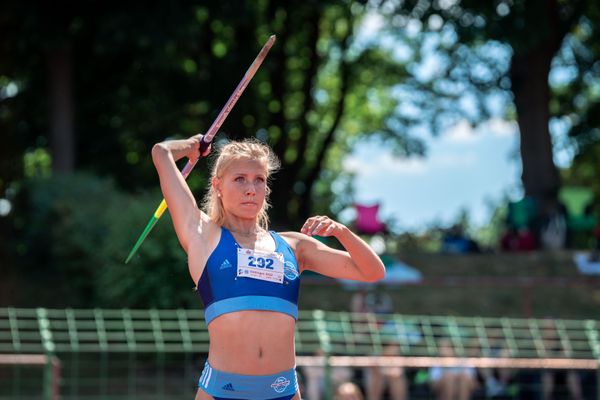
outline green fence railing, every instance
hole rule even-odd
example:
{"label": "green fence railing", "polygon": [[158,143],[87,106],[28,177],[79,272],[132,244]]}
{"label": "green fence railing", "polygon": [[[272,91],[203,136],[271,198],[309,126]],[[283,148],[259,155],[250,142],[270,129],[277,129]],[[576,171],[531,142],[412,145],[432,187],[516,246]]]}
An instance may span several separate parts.
{"label": "green fence railing", "polygon": [[[189,399],[208,351],[209,339],[201,310],[65,309],[34,309],[0,308],[0,355],[44,355],[48,361],[59,360],[61,369],[59,390],[61,399],[132,398]],[[472,318],[445,316],[379,315],[315,310],[301,311],[296,326],[296,347],[299,365],[313,365],[317,363],[363,367],[381,364],[421,368],[437,364],[449,365],[466,360],[479,367],[598,369],[600,357],[600,320],[483,318]],[[48,375],[44,370],[16,362],[0,362],[0,398],[39,398],[42,392],[50,399],[52,391],[47,389]],[[449,347],[452,354],[440,358],[440,346]],[[325,358],[314,355],[325,352]]]}

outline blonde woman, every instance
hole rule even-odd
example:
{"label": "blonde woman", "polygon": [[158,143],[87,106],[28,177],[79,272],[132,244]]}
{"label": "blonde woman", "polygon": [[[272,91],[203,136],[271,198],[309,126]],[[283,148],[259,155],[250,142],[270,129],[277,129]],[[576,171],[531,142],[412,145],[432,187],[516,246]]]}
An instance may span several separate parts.
{"label": "blonde woman", "polygon": [[[381,280],[386,272],[381,260],[368,245],[344,225],[325,216],[315,216],[307,219],[299,232],[269,232],[267,214],[269,189],[268,182],[280,163],[267,145],[254,140],[227,143],[218,150],[203,208],[199,208],[189,187],[176,166],[176,161],[181,158],[198,159],[201,134],[188,139],[168,141],[156,144],[151,152],[160,180],[161,189],[168,205],[178,239],[188,256],[189,272],[203,301],[210,342],[208,359],[199,381],[196,399],[299,399],[295,364],[294,329],[298,311],[299,282],[302,271],[309,270],[332,277],[371,282]],[[314,235],[335,237],[345,250],[333,249],[314,239]]]}

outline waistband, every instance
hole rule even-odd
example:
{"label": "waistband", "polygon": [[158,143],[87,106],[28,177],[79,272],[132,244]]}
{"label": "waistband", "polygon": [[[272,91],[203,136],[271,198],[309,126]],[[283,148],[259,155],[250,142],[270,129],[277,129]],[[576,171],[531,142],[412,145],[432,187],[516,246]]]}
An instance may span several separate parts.
{"label": "waistband", "polygon": [[263,400],[279,398],[285,396],[293,396],[298,390],[298,383],[295,368],[270,375],[242,375],[229,373],[213,369],[207,361],[197,386],[213,397],[217,397],[233,399]]}

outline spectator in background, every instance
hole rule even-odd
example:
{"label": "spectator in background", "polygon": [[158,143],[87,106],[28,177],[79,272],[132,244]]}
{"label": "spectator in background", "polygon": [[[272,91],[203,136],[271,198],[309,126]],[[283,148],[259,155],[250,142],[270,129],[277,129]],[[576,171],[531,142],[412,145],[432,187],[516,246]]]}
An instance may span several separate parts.
{"label": "spectator in background", "polygon": [[567,212],[565,206],[561,203],[557,201],[549,201],[541,215],[540,242],[541,246],[545,249],[552,250],[556,250],[565,249],[567,242]]}
{"label": "spectator in background", "polygon": [[[309,400],[319,400],[324,398],[326,380],[325,359],[323,361],[323,365],[315,366],[305,366],[301,369],[305,378],[305,386],[306,390],[305,397]],[[338,366],[336,367],[331,367],[331,384],[334,388],[352,379],[353,371],[351,368],[347,367]],[[318,349],[314,355],[318,357],[324,357],[325,353],[322,349]]]}
{"label": "spectator in background", "polygon": [[393,312],[393,301],[391,297],[381,286],[377,286],[366,295],[365,302],[366,312],[369,312],[382,315],[389,314]]}
{"label": "spectator in background", "polygon": [[[407,381],[404,367],[385,366],[387,367],[373,367],[368,369],[367,374],[367,400],[378,400],[382,399],[386,387],[389,391],[390,399],[395,400],[405,400],[407,397]],[[399,356],[399,349],[398,344],[390,343],[385,345],[380,355],[383,356]]]}
{"label": "spectator in background", "polygon": [[[555,392],[557,380],[564,380],[568,392],[572,400],[583,400],[583,392],[580,377],[576,370],[544,370],[541,375],[542,391],[542,400],[551,400],[559,398]],[[552,319],[548,319],[542,327],[541,331],[545,352],[549,358],[569,356],[563,348]]]}
{"label": "spectator in background", "polygon": [[[429,373],[430,384],[437,400],[466,400],[470,399],[477,386],[476,372],[474,368],[466,366],[452,367],[447,367],[438,366],[430,368]],[[451,343],[449,339],[442,339],[439,344],[438,348],[440,357],[456,357]]]}
{"label": "spectator in background", "polygon": [[479,245],[474,240],[464,233],[463,227],[459,224],[455,224],[450,229],[446,230],[445,234],[442,240],[442,251],[445,253],[455,254],[476,253],[480,251]]}
{"label": "spectator in background", "polygon": [[364,398],[361,389],[357,385],[352,382],[345,382],[338,386],[334,396],[334,400],[363,400]]}
{"label": "spectator in background", "polygon": [[559,380],[559,376],[564,377],[567,389],[572,400],[583,400],[583,393],[581,385],[581,381],[577,371],[571,370],[544,370],[542,373],[542,400],[548,400],[557,399],[562,397],[555,397],[555,391],[556,381]]}
{"label": "spectator in background", "polygon": [[594,248],[591,252],[589,258],[589,262],[600,262],[600,224],[599,222],[594,229],[595,244]]}
{"label": "spectator in background", "polygon": [[[485,391],[486,397],[491,398],[499,397],[507,395],[508,387],[514,375],[514,371],[508,368],[481,368],[478,370],[485,386]],[[489,353],[483,354],[484,356],[502,358],[510,356],[510,351],[505,346],[502,332],[497,330],[493,330],[488,337]],[[477,344],[479,347],[479,339]]]}
{"label": "spectator in background", "polygon": [[[404,368],[400,367],[370,367],[364,369],[364,373],[366,388],[367,400],[378,400],[383,398],[384,390],[388,389],[392,400],[405,400],[407,393],[407,386]],[[377,323],[381,335],[386,338],[381,353],[375,355],[384,356],[395,356],[399,355],[399,348],[398,343],[399,339],[393,320],[386,321],[391,313],[393,313],[393,301],[390,295],[382,290],[376,289],[367,294],[365,303],[367,312],[376,313]]]}
{"label": "spectator in background", "polygon": [[367,291],[364,289],[360,289],[353,294],[351,298],[350,311],[353,313],[364,313],[368,312],[367,299]]}
{"label": "spectator in background", "polygon": [[530,251],[535,250],[537,246],[535,236],[529,227],[524,226],[519,228],[509,227],[507,231],[502,236],[500,240],[500,246],[503,251],[511,252]]}

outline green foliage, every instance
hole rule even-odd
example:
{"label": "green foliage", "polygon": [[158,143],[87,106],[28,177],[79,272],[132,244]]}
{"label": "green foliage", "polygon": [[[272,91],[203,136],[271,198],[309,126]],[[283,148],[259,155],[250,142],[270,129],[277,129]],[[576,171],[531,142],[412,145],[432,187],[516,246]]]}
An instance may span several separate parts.
{"label": "green foliage", "polygon": [[398,88],[404,98],[404,106],[396,120],[408,130],[425,126],[437,133],[462,119],[476,125],[490,118],[516,118],[519,124],[521,139],[522,182],[525,193],[543,201],[555,199],[560,183],[553,160],[553,145],[548,127],[552,122],[555,134],[567,131],[579,136],[580,143],[598,140],[598,64],[598,17],[600,9],[599,3],[585,0],[559,1],[531,0],[493,1],[466,0],[442,2],[409,0],[400,2],[384,1],[376,3],[380,12],[386,19],[386,35],[393,37],[412,60],[408,77],[401,82]]}
{"label": "green foliage", "polygon": [[561,74],[551,82],[555,95],[551,104],[551,111],[555,117],[553,121],[557,127],[564,131],[568,132],[570,140],[560,144],[562,148],[570,149],[574,156],[572,165],[568,168],[561,171],[562,184],[587,187],[592,189],[595,195],[594,212],[600,216],[600,184],[597,178],[600,174],[600,167],[598,160],[600,153],[600,49],[598,45],[600,38],[600,28],[598,24],[600,13],[600,6],[596,3],[590,6],[590,13],[583,18],[577,28],[568,37],[555,62],[556,68]]}
{"label": "green foliage", "polygon": [[600,175],[600,166],[598,162],[600,158],[600,141],[581,147],[576,155],[571,166],[561,171],[561,175],[563,183],[573,186],[579,186],[589,188],[593,191],[594,195],[593,210],[591,210],[596,216],[600,216],[600,183],[598,179]]}
{"label": "green foliage", "polygon": [[23,156],[24,170],[24,175],[29,178],[34,177],[49,177],[51,174],[51,157],[49,153],[46,149],[40,148],[28,152]]}
{"label": "green foliage", "polygon": [[168,307],[191,306],[192,291],[183,289],[194,287],[188,275],[185,253],[181,250],[166,213],[131,263],[124,265],[124,259],[143,227],[143,223],[151,216],[161,197],[157,192],[134,196],[119,191],[111,180],[98,178],[87,174],[46,178],[35,178],[25,181],[19,191],[12,218],[15,228],[13,263],[9,263],[9,268],[13,269],[22,289],[18,294],[17,305],[37,305],[42,304],[75,307]]}
{"label": "green foliage", "polygon": [[[296,230],[310,213],[335,215],[352,202],[351,177],[344,174],[341,160],[361,137],[376,135],[404,155],[423,150],[390,120],[400,102],[387,90],[405,70],[405,65],[375,43],[361,43],[356,33],[367,12],[366,3],[342,0],[277,2],[269,0],[230,3],[211,0],[199,4],[193,1],[118,4],[110,6],[96,0],[83,3],[58,2],[51,5],[32,1],[7,0],[0,19],[0,129],[6,137],[0,149],[0,198],[8,187],[19,188],[11,221],[12,276],[24,285],[16,300],[23,305],[51,304],[77,306],[149,306],[172,307],[187,304],[193,295],[187,271],[185,259],[167,216],[163,217],[129,266],[122,262],[161,198],[149,151],[154,143],[168,138],[185,137],[207,130],[267,38],[276,33],[277,42],[223,126],[218,138],[256,137],[269,143],[284,163],[273,182],[271,219],[275,225]],[[59,159],[62,149],[50,134],[53,109],[48,93],[48,64],[56,53],[66,55],[63,71],[70,79],[75,115],[76,171],[86,171],[88,175],[49,176],[51,161]],[[207,169],[199,165],[187,181],[194,192],[206,187]],[[334,196],[334,184],[343,188]]]}
{"label": "green foliage", "polygon": [[[275,2],[271,1],[244,1],[233,4],[214,1],[190,2],[129,3],[110,8],[98,1],[51,7],[36,2],[9,0],[0,23],[0,85],[0,128],[7,133],[6,159],[2,159],[3,178],[0,191],[25,176],[19,162],[23,153],[39,147],[60,151],[53,147],[46,107],[48,102],[46,75],[48,60],[54,52],[67,48],[70,56],[76,125],[77,168],[112,177],[120,188],[131,192],[156,187],[156,175],[148,153],[152,144],[170,137],[184,137],[207,130],[265,40],[272,34],[277,34],[277,42],[221,129],[228,138],[257,137],[268,142],[283,161],[283,170],[274,182],[272,200],[278,207],[273,210],[272,220],[281,224],[297,225],[318,209],[332,215],[333,209],[322,209],[332,194],[328,186],[335,171],[320,172],[332,165],[338,165],[352,144],[360,137],[377,135],[403,155],[421,152],[423,148],[390,120],[399,104],[388,88],[402,76],[406,66],[374,43],[361,44],[356,32],[368,10],[363,2],[348,3],[344,0]],[[190,178],[190,186],[197,191],[205,183],[206,171],[198,168]]]}

